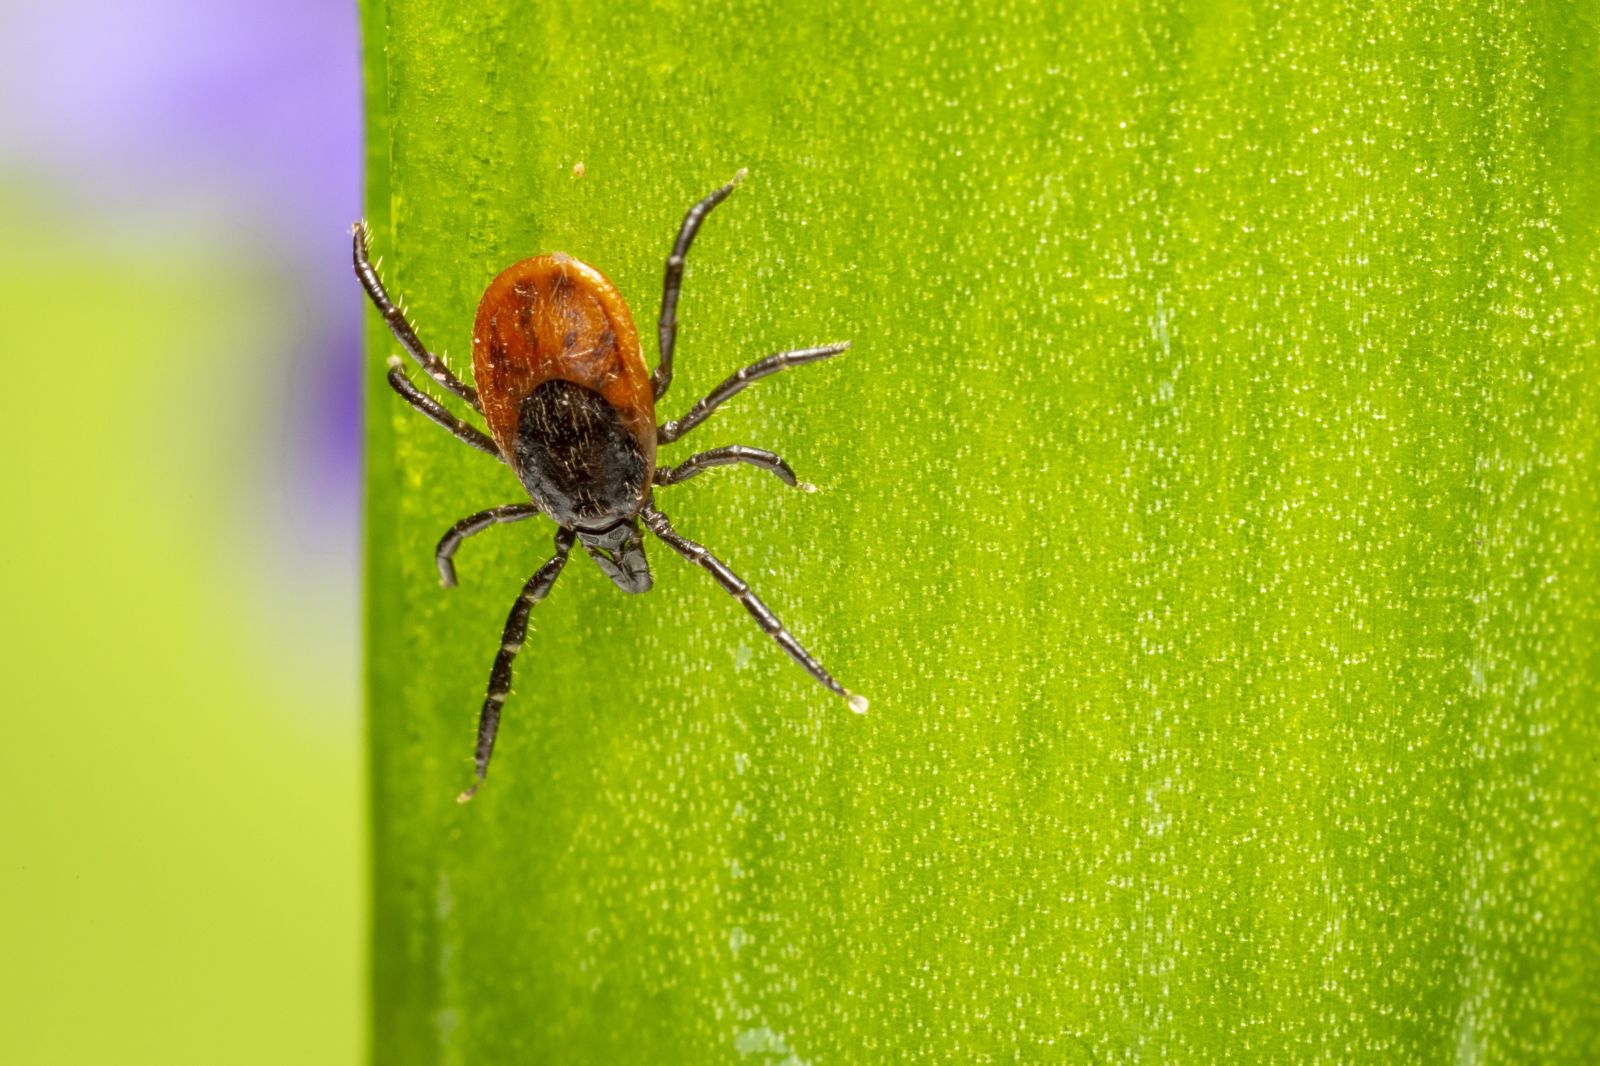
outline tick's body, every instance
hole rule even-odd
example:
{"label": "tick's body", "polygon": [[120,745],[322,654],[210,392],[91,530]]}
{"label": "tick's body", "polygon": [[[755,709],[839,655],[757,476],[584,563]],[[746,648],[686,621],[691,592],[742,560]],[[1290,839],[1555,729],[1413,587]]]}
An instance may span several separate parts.
{"label": "tick's body", "polygon": [[686,253],[705,215],[732,192],[739,177],[689,210],[667,265],[659,327],[660,361],[654,376],[646,370],[634,324],[622,296],[598,270],[562,254],[534,257],[510,266],[491,282],[480,304],[473,332],[474,389],[463,384],[422,344],[398,307],[390,300],[369,260],[365,224],[356,226],[356,274],[402,345],[432,379],[482,414],[491,432],[487,436],[411,385],[397,358],[390,358],[389,382],[408,402],[468,444],[508,464],[534,503],[498,506],[463,519],[444,535],[436,554],[443,584],[455,585],[454,552],[465,537],[499,523],[545,514],[557,522],[556,554],[529,579],[507,620],[480,717],[475,763],[479,783],[486,776],[503,702],[509,694],[512,662],[525,637],[529,612],[552,586],[576,540],[618,587],[633,594],[649,590],[652,581],[638,520],[672,549],[705,569],[752,614],[758,624],[818,681],[863,713],[867,700],[844,689],[799,643],[739,577],[701,546],[680,536],[653,505],[652,486],[674,484],[713,466],[744,462],[769,471],[791,486],[798,484],[789,466],[773,453],[734,444],[692,456],[676,467],[656,467],[656,448],[689,432],[747,384],[785,368],[843,352],[846,344],[778,353],[738,372],[700,401],[681,419],[657,426],[654,406],[671,382],[678,296]]}
{"label": "tick's body", "polygon": [[629,310],[617,290],[596,269],[562,254],[525,259],[504,271],[490,284],[480,304],[473,335],[474,374],[492,437],[540,509],[564,527],[596,531],[635,517],[647,499],[654,469],[657,437],[653,389]]}

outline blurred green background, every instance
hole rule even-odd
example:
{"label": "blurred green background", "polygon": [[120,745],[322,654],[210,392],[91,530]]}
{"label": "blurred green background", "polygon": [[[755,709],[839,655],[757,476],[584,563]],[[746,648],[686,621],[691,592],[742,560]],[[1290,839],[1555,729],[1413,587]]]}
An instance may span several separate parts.
{"label": "blurred green background", "polygon": [[365,861],[358,738],[358,290],[346,275],[346,227],[359,210],[359,81],[354,10],[295,2],[264,9],[163,1],[10,6],[0,13],[0,344],[10,375],[0,427],[4,494],[3,707],[0,723],[0,1062],[24,1064],[353,1062],[362,1054]]}

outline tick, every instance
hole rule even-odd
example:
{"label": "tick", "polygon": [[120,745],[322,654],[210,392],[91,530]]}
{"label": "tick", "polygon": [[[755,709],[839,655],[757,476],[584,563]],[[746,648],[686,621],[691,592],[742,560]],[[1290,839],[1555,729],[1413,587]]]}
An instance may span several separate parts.
{"label": "tick", "polygon": [[689,209],[667,260],[658,325],[659,362],[653,374],[647,372],[631,314],[620,292],[595,268],[561,253],[527,258],[505,269],[490,283],[479,305],[473,332],[473,388],[463,383],[422,343],[401,309],[389,298],[370,258],[368,229],[363,221],[354,226],[353,259],[357,277],[403,349],[432,380],[483,416],[488,433],[457,417],[410,381],[398,356],[388,359],[387,382],[405,401],[463,442],[503,463],[514,473],[532,502],[505,503],[457,521],[438,542],[436,560],[443,586],[456,585],[454,554],[464,539],[491,526],[543,514],[556,522],[555,553],[525,583],[506,620],[479,717],[475,753],[475,783],[457,798],[469,801],[486,778],[515,658],[525,641],[531,608],[549,593],[576,542],[620,589],[634,595],[653,587],[640,524],[682,557],[706,570],[802,668],[859,714],[867,710],[867,699],[846,689],[807,651],[742,579],[703,546],[679,535],[653,501],[653,489],[687,480],[713,467],[743,462],[769,472],[789,486],[804,488],[786,462],[770,451],[734,444],[694,454],[674,466],[657,466],[657,445],[672,443],[702,424],[718,407],[753,382],[790,367],[826,359],[847,350],[849,343],[777,352],[733,374],[677,419],[657,424],[656,405],[671,385],[679,297],[688,250],[706,217],[745,177],[743,172]]}

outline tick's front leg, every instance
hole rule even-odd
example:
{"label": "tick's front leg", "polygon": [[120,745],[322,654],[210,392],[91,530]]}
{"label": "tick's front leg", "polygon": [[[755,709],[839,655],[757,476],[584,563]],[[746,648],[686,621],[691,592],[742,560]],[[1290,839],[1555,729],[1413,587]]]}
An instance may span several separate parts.
{"label": "tick's front leg", "polygon": [[464,803],[472,799],[485,779],[497,735],[502,706],[510,693],[513,663],[526,638],[528,620],[532,607],[547,595],[563,567],[576,537],[570,529],[560,529],[555,538],[556,554],[535,572],[525,585],[507,619],[502,636],[502,643],[493,664],[485,701],[481,709],[475,751],[475,783],[458,796],[458,802]]}

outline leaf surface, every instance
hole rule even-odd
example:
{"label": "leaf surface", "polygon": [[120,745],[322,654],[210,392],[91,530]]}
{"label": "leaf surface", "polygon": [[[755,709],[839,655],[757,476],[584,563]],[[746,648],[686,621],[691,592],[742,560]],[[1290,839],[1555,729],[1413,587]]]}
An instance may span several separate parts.
{"label": "leaf surface", "polygon": [[534,616],[487,787],[465,808],[474,722],[506,610],[551,546],[548,522],[496,528],[462,547],[460,589],[439,589],[431,549],[455,518],[523,496],[510,474],[443,435],[381,386],[382,359],[396,348],[373,319],[370,422],[370,659],[378,1062],[766,1062],[1414,1059],[1579,1060],[1600,1058],[1600,559],[1597,138],[1600,42],[1592,15],[1559,3],[1438,12],[1431,5],[1037,4],[459,4],[369,0],[370,210],[387,277],[429,344],[465,371],[476,299],[499,268],[528,255],[563,250],[606,271],[652,338],[663,262],[684,209],[744,166],[751,177],[709,220],[689,260],[669,418],[736,369],[771,351],[851,338],[850,354],[759,383],[662,458],[733,442],[774,449],[822,491],[805,496],[750,468],[718,470],[656,495],[682,532],[719,552],[872,711],[859,718],[803,675],[705,574],[653,543],[654,593],[625,598],[579,555]]}

